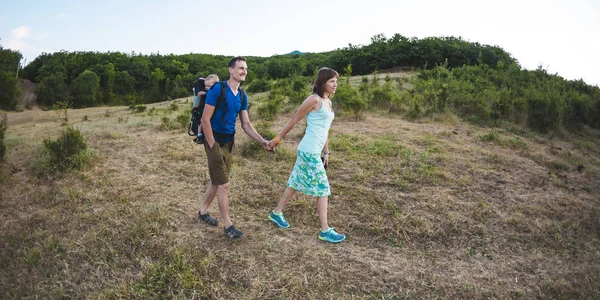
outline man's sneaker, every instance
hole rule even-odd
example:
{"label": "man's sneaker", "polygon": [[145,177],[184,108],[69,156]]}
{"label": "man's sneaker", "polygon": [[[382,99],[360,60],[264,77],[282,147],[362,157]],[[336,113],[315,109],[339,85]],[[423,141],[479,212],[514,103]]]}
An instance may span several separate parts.
{"label": "man's sneaker", "polygon": [[242,237],[243,236],[243,232],[242,232],[233,226],[235,225],[232,225],[224,229],[224,232],[227,237],[233,240],[236,240]]}
{"label": "man's sneaker", "polygon": [[342,241],[346,238],[344,234],[337,233],[334,229],[335,228],[331,227],[325,232],[319,230],[318,239],[329,242],[334,243],[338,243]]}
{"label": "man's sneaker", "polygon": [[285,220],[283,213],[277,214],[274,213],[274,211],[271,211],[270,215],[268,216],[269,220],[270,220],[282,228],[288,228],[290,227],[289,223]]}
{"label": "man's sneaker", "polygon": [[218,220],[217,220],[214,218],[207,212],[206,214],[202,214],[198,213],[197,220],[200,221],[204,222],[211,226],[215,226],[218,224]]}

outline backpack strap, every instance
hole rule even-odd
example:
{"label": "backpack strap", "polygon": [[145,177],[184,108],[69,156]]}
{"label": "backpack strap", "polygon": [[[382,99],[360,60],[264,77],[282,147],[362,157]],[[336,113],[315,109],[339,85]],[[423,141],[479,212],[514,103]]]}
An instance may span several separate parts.
{"label": "backpack strap", "polygon": [[226,88],[228,87],[225,81],[221,81],[223,82],[220,82],[221,88],[219,96],[217,99],[217,102],[215,108],[215,112],[222,103],[224,106],[222,117],[223,122],[225,122],[225,116],[227,109],[227,104],[228,104],[226,96],[227,93]]}
{"label": "backpack strap", "polygon": [[[228,86],[225,81],[219,83],[221,86],[220,94],[217,100],[217,104],[215,107],[215,112],[221,103],[225,104],[223,112],[222,117],[223,122],[225,122],[225,114],[227,110],[227,108],[228,102],[226,97],[227,91],[226,89]],[[243,89],[239,88],[240,95],[242,103],[242,107],[247,106],[248,102],[248,98],[247,95]]]}
{"label": "backpack strap", "polygon": [[248,99],[247,95],[243,89],[239,88],[239,90],[241,94],[242,103],[242,107],[247,106],[248,104]]}

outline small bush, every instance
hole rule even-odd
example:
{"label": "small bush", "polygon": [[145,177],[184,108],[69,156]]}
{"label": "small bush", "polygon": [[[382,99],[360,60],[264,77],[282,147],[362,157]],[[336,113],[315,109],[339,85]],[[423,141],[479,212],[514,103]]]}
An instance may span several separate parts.
{"label": "small bush", "polygon": [[267,80],[259,78],[254,80],[250,83],[246,89],[247,92],[252,93],[264,92],[268,91],[272,88],[270,84]]}
{"label": "small bush", "polygon": [[178,103],[172,102],[171,102],[169,106],[169,109],[173,111],[177,111],[179,108],[180,107],[176,104]]}
{"label": "small bush", "polygon": [[397,102],[400,97],[397,93],[392,86],[391,81],[386,81],[384,85],[375,87],[370,90],[370,100],[374,106],[380,109],[388,109],[391,107],[391,103]]}
{"label": "small bush", "polygon": [[71,128],[67,128],[56,140],[44,139],[43,144],[43,154],[35,165],[37,175],[50,175],[56,171],[61,172],[75,170],[79,170],[88,165],[92,154],[87,149],[87,143],[85,138],[79,130]]}
{"label": "small bush", "polygon": [[356,119],[363,119],[363,112],[366,107],[366,103],[360,96],[358,90],[351,85],[347,83],[343,83],[339,85],[333,100],[337,103],[340,103],[342,110],[346,111],[351,112]]}
{"label": "small bush", "polygon": [[273,120],[281,108],[283,104],[285,97],[280,93],[276,91],[271,91],[268,96],[266,100],[261,103],[258,107],[257,112],[260,118],[268,121]]}
{"label": "small bush", "polygon": [[497,144],[500,144],[501,139],[498,133],[494,131],[490,131],[489,133],[483,134],[478,135],[478,139],[481,141],[486,142],[493,142]]}
{"label": "small bush", "polygon": [[291,103],[296,104],[301,104],[311,92],[309,88],[309,82],[306,78],[299,76],[293,76],[291,79],[291,92],[288,96]]}
{"label": "small bush", "polygon": [[164,116],[161,120],[161,124],[160,128],[163,130],[171,130],[187,128],[187,126],[190,120],[189,112],[185,111],[183,111],[183,112],[178,115],[177,115],[175,119],[171,119],[167,116]]}
{"label": "small bush", "polygon": [[134,112],[136,113],[140,113],[146,111],[147,107],[144,105],[136,105],[134,108]]}
{"label": "small bush", "polygon": [[63,121],[62,122],[62,126],[68,123],[68,102],[66,101],[57,101],[52,107],[53,110],[55,110],[58,116],[59,120]]}

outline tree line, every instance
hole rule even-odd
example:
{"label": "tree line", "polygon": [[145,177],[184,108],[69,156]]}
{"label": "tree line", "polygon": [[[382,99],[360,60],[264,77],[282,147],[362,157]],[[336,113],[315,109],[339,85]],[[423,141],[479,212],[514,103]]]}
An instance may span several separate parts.
{"label": "tree line", "polygon": [[[600,94],[597,87],[588,85],[581,80],[571,81],[548,73],[542,69],[531,71],[522,70],[516,59],[499,47],[465,41],[459,37],[446,37],[408,38],[396,33],[390,39],[380,34],[372,37],[369,45],[353,45],[327,52],[279,55],[268,57],[247,57],[249,69],[246,85],[249,92],[266,91],[272,80],[313,76],[319,67],[329,66],[347,75],[364,75],[383,70],[402,68],[421,70],[420,78],[410,96],[418,98],[424,111],[439,111],[450,105],[462,115],[487,120],[502,118],[513,121],[529,120],[530,125],[536,128],[548,127],[550,123],[571,127],[583,124],[599,126],[593,112],[600,112]],[[62,51],[50,54],[43,53],[23,69],[18,68],[21,53],[0,48],[0,109],[15,109],[19,92],[16,71],[20,70],[19,77],[39,83],[36,92],[38,105],[51,106],[58,102],[67,103],[74,108],[108,105],[131,105],[157,102],[192,95],[191,87],[196,78],[215,73],[222,79],[228,79],[226,64],[231,57],[205,54],[162,55],[158,53],[147,55],[139,53]],[[491,86],[500,91],[492,93]]]}

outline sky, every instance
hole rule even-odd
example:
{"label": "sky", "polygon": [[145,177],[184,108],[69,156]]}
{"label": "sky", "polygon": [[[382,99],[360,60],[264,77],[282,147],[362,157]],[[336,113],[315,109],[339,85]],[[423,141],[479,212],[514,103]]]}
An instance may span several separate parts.
{"label": "sky", "polygon": [[0,45],[6,48],[20,51],[24,57],[22,63],[32,62],[42,52],[50,53],[62,50],[108,52],[177,54],[196,53],[253,56],[269,56],[298,50],[304,52],[325,52],[352,45],[368,45],[374,35],[383,34],[390,39],[396,33],[409,37],[423,38],[449,36],[460,37],[467,41],[499,46],[516,58],[524,69],[533,70],[541,66],[549,72],[570,80],[582,79],[590,85],[600,86],[600,0],[505,0],[501,1],[475,0],[422,0],[418,1],[390,0],[333,0],[268,0],[194,1],[182,0],[160,1],[147,0],[61,1],[0,0]]}

